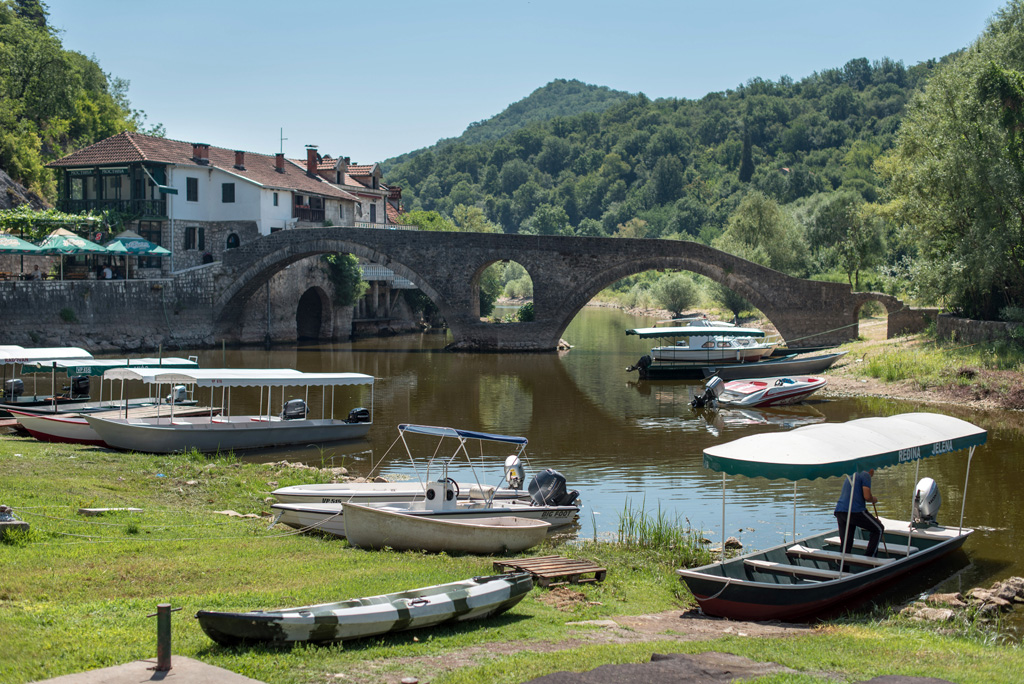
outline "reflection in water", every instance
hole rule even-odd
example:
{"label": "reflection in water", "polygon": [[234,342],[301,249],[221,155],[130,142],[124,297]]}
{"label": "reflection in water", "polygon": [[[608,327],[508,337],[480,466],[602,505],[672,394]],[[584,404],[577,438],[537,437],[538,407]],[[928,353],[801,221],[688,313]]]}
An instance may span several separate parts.
{"label": "reflection in water", "polygon": [[[778,410],[722,409],[714,413],[693,412],[689,403],[702,389],[701,381],[638,382],[623,369],[645,351],[642,342],[623,333],[628,328],[651,326],[654,321],[610,309],[584,308],[562,336],[575,347],[566,354],[473,354],[444,352],[445,335],[427,334],[288,348],[180,351],[198,354],[202,366],[290,367],[305,371],[352,371],[375,375],[374,423],[368,442],[263,451],[248,458],[343,465],[355,476],[380,472],[394,476],[410,473],[409,464],[389,450],[398,423],[411,422],[526,436],[530,441],[527,453],[535,467],[558,469],[582,496],[581,537],[615,535],[620,513],[629,505],[687,520],[715,540],[721,533],[722,477],[702,468],[703,448],[763,431],[786,431],[802,425],[922,410],[953,414],[989,429],[989,442],[977,450],[972,466],[964,525],[983,527],[963,547],[970,562],[953,581],[970,587],[1024,572],[1024,560],[1018,557],[1016,534],[1024,528],[1024,507],[1013,505],[1024,483],[1024,461],[1018,457],[1024,443],[1017,420],[1007,420],[1003,412],[981,413],[958,407],[925,407],[878,398],[822,400]],[[839,478],[799,482],[795,494],[792,482],[736,477],[725,479],[726,533],[740,538],[747,548],[764,548],[792,537],[795,506],[798,536],[831,528],[835,523],[832,512],[841,484]],[[934,477],[943,494],[940,523],[955,523],[959,519],[967,461],[965,454],[955,453],[924,460],[917,477]],[[913,466],[879,470],[873,482],[881,516],[906,519],[916,480]],[[338,391],[322,410],[343,414],[370,401],[368,392]],[[231,401],[241,410],[256,410],[260,395],[234,392]],[[313,416],[321,412],[321,398],[312,392],[309,401]],[[930,572],[918,589],[933,580]]]}

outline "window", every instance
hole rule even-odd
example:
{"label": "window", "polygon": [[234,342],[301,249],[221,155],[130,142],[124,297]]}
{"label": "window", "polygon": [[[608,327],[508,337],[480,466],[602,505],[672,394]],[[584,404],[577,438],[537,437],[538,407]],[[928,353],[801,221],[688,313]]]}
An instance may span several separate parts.
{"label": "window", "polygon": [[376,210],[377,208],[375,204],[371,204],[369,208],[370,208],[370,223],[377,223],[376,214]]}
{"label": "window", "polygon": [[188,177],[186,179],[186,201],[191,202],[198,202],[198,178]]}
{"label": "window", "polygon": [[201,251],[205,249],[205,228],[192,226],[185,229],[185,249],[190,250],[197,249]]}
{"label": "window", "polygon": [[233,249],[239,247],[240,243],[240,240],[237,234],[233,233],[228,235],[226,242],[226,249]]}
{"label": "window", "polygon": [[279,205],[279,197],[277,192],[273,192],[273,206],[276,206],[275,207]]}
{"label": "window", "polygon": [[235,183],[222,183],[222,203],[235,203]]}

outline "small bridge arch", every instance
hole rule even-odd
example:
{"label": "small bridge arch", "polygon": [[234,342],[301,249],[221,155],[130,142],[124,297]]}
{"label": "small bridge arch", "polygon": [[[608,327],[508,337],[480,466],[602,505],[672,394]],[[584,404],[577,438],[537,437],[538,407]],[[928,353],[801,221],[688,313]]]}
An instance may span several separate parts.
{"label": "small bridge arch", "polygon": [[[349,253],[382,265],[412,282],[436,304],[450,327],[455,350],[540,351],[556,349],[560,336],[576,314],[597,292],[626,276],[653,269],[689,270],[725,285],[758,307],[794,348],[843,343],[857,337],[857,311],[865,300],[881,301],[889,312],[888,336],[921,329],[927,324],[920,312],[906,308],[898,299],[878,293],[854,293],[848,284],[811,281],[792,277],[698,243],[670,240],[599,238],[383,230],[334,227],[280,231],[225,253],[218,278],[220,293],[214,304],[216,334],[230,339],[248,299],[262,284],[287,265],[310,256],[335,252]],[[508,259],[524,265],[533,280],[536,320],[506,325],[486,324],[479,319],[479,277],[487,265]]]}

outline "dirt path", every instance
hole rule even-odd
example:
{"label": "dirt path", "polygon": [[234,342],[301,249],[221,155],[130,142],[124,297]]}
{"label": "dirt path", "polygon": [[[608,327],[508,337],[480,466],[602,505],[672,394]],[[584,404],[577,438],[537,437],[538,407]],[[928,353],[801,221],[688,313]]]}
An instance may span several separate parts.
{"label": "dirt path", "polygon": [[[663,641],[708,641],[728,635],[753,638],[802,636],[815,633],[815,628],[805,625],[770,622],[760,623],[740,622],[704,616],[694,610],[688,611],[673,610],[660,613],[567,623],[567,638],[557,642],[497,642],[432,656],[366,661],[360,671],[346,671],[343,681],[358,684],[398,684],[411,673],[429,671],[429,679],[454,670],[484,663],[496,656],[512,655],[527,650],[537,653],[550,653],[594,644],[624,644]],[[565,601],[572,604],[575,589],[560,587],[544,594],[539,600],[550,602]]]}

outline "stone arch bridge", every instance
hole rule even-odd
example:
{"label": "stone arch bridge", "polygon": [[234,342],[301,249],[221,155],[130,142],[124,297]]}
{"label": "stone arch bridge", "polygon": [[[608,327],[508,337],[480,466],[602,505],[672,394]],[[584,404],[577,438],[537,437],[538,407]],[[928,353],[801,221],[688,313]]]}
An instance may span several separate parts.
{"label": "stone arch bridge", "polygon": [[[859,308],[868,301],[880,301],[889,313],[887,336],[920,330],[927,324],[922,311],[909,309],[900,300],[884,294],[852,292],[850,285],[798,279],[698,243],[672,240],[595,238],[471,233],[450,233],[336,227],[280,231],[225,253],[215,280],[218,294],[213,300],[215,333],[223,339],[233,339],[248,299],[276,273],[302,258],[333,252],[349,253],[375,262],[410,280],[436,304],[454,336],[451,348],[459,350],[542,351],[555,349],[562,333],[577,313],[597,293],[623,277],[649,270],[686,270],[702,275],[729,287],[762,311],[792,348],[837,344],[857,338]],[[536,321],[501,325],[480,322],[479,285],[481,274],[491,263],[513,260],[525,267],[533,281]]]}

